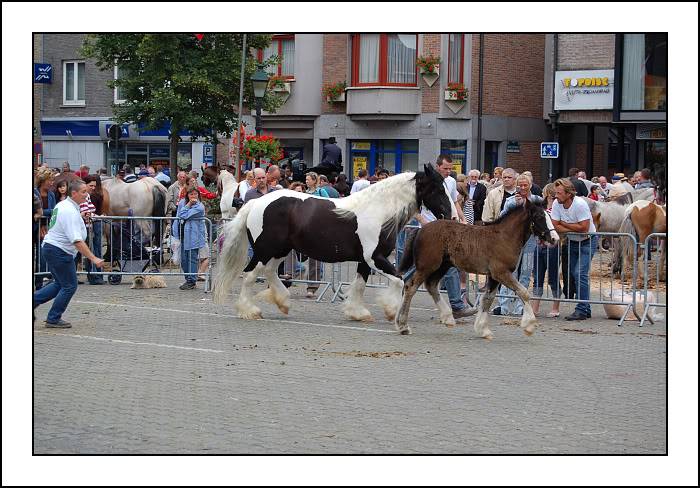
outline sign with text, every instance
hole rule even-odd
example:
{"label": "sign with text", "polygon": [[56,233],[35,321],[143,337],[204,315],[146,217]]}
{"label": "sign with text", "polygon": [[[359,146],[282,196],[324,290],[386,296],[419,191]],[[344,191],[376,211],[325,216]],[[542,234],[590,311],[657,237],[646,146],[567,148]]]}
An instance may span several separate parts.
{"label": "sign with text", "polygon": [[609,110],[613,108],[614,75],[614,69],[604,70],[564,71],[557,71],[555,75],[555,110]]}
{"label": "sign with text", "polygon": [[213,164],[214,160],[214,145],[210,144],[204,144],[203,147],[203,163],[206,164]]}
{"label": "sign with text", "polygon": [[545,158],[550,159],[558,158],[559,147],[559,143],[555,142],[541,142],[541,158]]}
{"label": "sign with text", "polygon": [[660,124],[637,124],[636,139],[641,140],[663,140],[667,139],[667,126]]}
{"label": "sign with text", "polygon": [[34,83],[46,83],[50,84],[52,81],[52,68],[51,64],[34,63]]}
{"label": "sign with text", "polygon": [[507,143],[506,152],[509,153],[520,153],[520,150],[519,141],[515,141],[509,140]]}
{"label": "sign with text", "polygon": [[367,169],[367,157],[361,156],[354,156],[353,159],[353,179],[358,179],[358,174],[360,169]]}

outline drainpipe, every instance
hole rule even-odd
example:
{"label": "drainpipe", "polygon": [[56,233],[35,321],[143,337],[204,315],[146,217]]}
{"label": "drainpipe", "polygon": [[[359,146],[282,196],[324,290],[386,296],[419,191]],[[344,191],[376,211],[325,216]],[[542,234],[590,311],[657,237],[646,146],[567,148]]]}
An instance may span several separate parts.
{"label": "drainpipe", "polygon": [[[553,61],[552,66],[553,70],[552,77],[552,83],[551,106],[552,111],[549,115],[550,122],[554,140],[554,142],[560,143],[559,132],[559,112],[554,109],[555,105],[556,79],[556,72],[558,68],[558,34],[555,33],[553,39]],[[549,167],[549,182],[551,182],[553,178],[553,159],[548,159]],[[563,164],[563,159],[564,152],[560,144],[559,154],[560,168]]]}
{"label": "drainpipe", "polygon": [[483,103],[483,77],[484,39],[484,35],[483,33],[479,35],[479,86],[478,91],[479,95],[478,110],[477,137],[477,167],[481,172],[485,171],[482,165],[482,125]]}

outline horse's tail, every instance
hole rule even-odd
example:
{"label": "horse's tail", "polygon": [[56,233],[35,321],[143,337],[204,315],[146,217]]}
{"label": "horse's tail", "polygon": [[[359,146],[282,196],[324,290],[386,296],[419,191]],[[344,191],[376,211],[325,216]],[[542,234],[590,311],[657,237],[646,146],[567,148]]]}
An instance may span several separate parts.
{"label": "horse's tail", "polygon": [[[160,183],[152,187],[153,202],[152,217],[164,217],[166,214],[166,197],[167,193]],[[160,246],[163,233],[164,224],[162,220],[154,220],[154,243],[156,246]]]}
{"label": "horse's tail", "polygon": [[[621,235],[619,245],[615,245],[612,263],[612,272],[615,276],[620,274],[623,272],[625,256],[630,264],[634,258],[635,247],[633,241],[627,237]],[[619,233],[628,233],[638,238],[636,231],[631,218],[631,214],[629,212],[625,217],[619,229]]]}
{"label": "horse's tail", "polygon": [[247,219],[252,207],[252,203],[249,203],[241,208],[233,221],[227,223],[224,227],[224,243],[218,259],[217,267],[213,283],[213,297],[215,303],[222,303],[228,293],[231,289],[234,282],[243,270],[247,262],[248,254]]}
{"label": "horse's tail", "polygon": [[417,237],[421,229],[418,229],[410,233],[407,228],[403,230],[406,232],[406,237],[404,247],[404,251],[400,262],[397,271],[400,273],[405,273],[414,263],[414,244]]}

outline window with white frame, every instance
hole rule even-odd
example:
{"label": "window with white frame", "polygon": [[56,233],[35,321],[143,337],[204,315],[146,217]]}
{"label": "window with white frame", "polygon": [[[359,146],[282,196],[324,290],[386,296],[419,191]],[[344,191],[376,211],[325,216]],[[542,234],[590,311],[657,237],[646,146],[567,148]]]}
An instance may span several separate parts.
{"label": "window with white frame", "polygon": [[85,105],[85,62],[77,61],[65,61],[63,65],[63,101],[64,105]]}
{"label": "window with white frame", "polygon": [[[125,102],[124,88],[115,86],[114,91],[114,104],[120,104]],[[114,80],[119,80],[122,76],[123,70],[120,66],[116,65],[114,67]]]}
{"label": "window with white frame", "polygon": [[353,38],[353,86],[416,86],[417,82],[416,69],[417,41],[417,34],[356,34]]}
{"label": "window with white frame", "polygon": [[282,76],[289,79],[294,78],[294,68],[295,40],[294,35],[276,35],[272,37],[270,45],[266,48],[258,51],[258,61],[261,62],[266,60],[273,56],[278,56],[280,59],[280,64],[267,67],[267,72],[271,75]]}
{"label": "window with white frame", "polygon": [[448,63],[448,83],[463,83],[464,63],[464,34],[449,34],[448,47],[449,56]]}

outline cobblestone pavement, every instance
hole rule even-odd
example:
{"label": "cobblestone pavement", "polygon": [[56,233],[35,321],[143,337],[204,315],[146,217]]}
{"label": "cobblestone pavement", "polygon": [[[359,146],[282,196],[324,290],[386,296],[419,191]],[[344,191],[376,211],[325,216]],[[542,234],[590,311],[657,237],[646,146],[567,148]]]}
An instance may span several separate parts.
{"label": "cobblestone pavement", "polygon": [[[367,289],[367,301],[376,321],[367,325],[344,319],[340,304],[307,300],[303,286],[292,286],[292,308],[288,317],[269,304],[262,304],[265,320],[244,321],[235,317],[232,297],[227,305],[215,305],[203,290],[179,291],[177,277],[169,277],[167,289],[131,290],[129,277],[120,286],[80,286],[64,317],[74,326],[61,331],[42,327],[49,303],[39,307],[34,328],[34,453],[47,453],[476,453],[666,454],[666,323],[659,322],[640,328],[632,321],[618,329],[616,321],[605,319],[602,307],[593,306],[593,319],[579,323],[543,318],[535,336],[528,337],[502,317],[491,317],[495,338],[491,343],[475,337],[472,317],[449,329],[439,324],[431,300],[424,292],[415,297],[410,318],[413,335],[400,337],[383,317],[376,303],[376,289]],[[562,318],[572,306],[562,305]]]}

